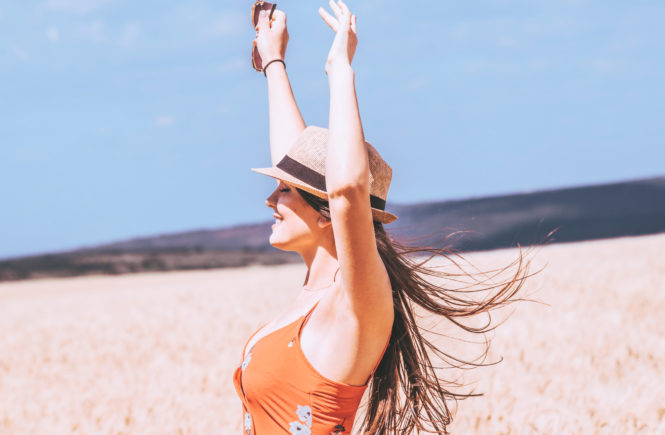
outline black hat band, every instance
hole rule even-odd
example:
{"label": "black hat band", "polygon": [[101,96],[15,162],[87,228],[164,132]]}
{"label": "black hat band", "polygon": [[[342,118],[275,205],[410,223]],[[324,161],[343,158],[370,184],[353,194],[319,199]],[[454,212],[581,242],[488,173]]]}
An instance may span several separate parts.
{"label": "black hat band", "polygon": [[[326,192],[325,176],[314,170],[291,158],[287,154],[276,166],[277,167],[290,175],[307,184],[321,191]],[[372,208],[380,210],[385,210],[386,202],[385,200],[370,194],[370,204]]]}

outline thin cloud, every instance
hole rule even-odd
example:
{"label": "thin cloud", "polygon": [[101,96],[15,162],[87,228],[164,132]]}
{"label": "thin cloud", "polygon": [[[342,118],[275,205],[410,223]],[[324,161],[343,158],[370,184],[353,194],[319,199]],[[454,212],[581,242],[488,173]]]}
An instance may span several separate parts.
{"label": "thin cloud", "polygon": [[238,36],[243,35],[246,30],[246,26],[252,28],[248,22],[249,20],[245,15],[235,12],[227,12],[222,15],[217,17],[208,27],[204,32],[205,35],[214,37],[229,36]]}
{"label": "thin cloud", "polygon": [[410,92],[418,92],[428,88],[427,87],[431,84],[429,78],[424,75],[419,75],[407,82],[405,86],[405,89]]}
{"label": "thin cloud", "polygon": [[24,49],[18,46],[16,46],[12,45],[11,47],[10,45],[10,50],[14,56],[18,59],[22,61],[26,61],[30,58],[30,54]]}
{"label": "thin cloud", "polygon": [[139,36],[141,31],[141,26],[137,23],[127,23],[123,30],[121,41],[124,46],[132,46]]}
{"label": "thin cloud", "polygon": [[590,59],[584,59],[582,63],[582,67],[594,74],[607,75],[615,75],[628,73],[632,70],[640,71],[640,63],[633,60],[627,61],[619,57],[594,57]]}
{"label": "thin cloud", "polygon": [[78,36],[85,40],[93,42],[101,42],[106,39],[104,33],[103,27],[104,27],[103,23],[99,19],[79,27]]}
{"label": "thin cloud", "polygon": [[161,115],[163,116],[158,116],[155,120],[155,125],[159,127],[164,127],[169,126],[174,123],[174,119],[172,116],[166,115]]}
{"label": "thin cloud", "polygon": [[248,61],[249,55],[248,58],[237,58],[228,60],[223,63],[217,68],[219,72],[224,73],[235,73],[247,68],[248,65],[250,65],[249,60]]}
{"label": "thin cloud", "polygon": [[48,0],[41,5],[43,9],[51,11],[63,12],[77,14],[86,14],[96,10],[111,2],[113,0]]}
{"label": "thin cloud", "polygon": [[47,39],[52,42],[56,42],[58,41],[60,37],[58,29],[52,26],[51,26],[46,29],[46,30],[45,34]]}

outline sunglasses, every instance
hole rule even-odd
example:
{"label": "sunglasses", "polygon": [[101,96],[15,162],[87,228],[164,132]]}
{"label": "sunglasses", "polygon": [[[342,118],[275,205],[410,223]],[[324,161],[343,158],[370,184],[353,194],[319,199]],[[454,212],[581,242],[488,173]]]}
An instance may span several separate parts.
{"label": "sunglasses", "polygon": [[[258,0],[252,7],[251,12],[251,18],[254,30],[257,26],[259,21],[260,11],[270,11],[269,16],[269,20],[271,20],[275,9],[277,5],[272,3],[267,2],[262,0]],[[252,53],[252,65],[254,69],[260,72],[264,71],[263,70],[262,65],[262,60],[259,54],[257,46],[253,46]]]}

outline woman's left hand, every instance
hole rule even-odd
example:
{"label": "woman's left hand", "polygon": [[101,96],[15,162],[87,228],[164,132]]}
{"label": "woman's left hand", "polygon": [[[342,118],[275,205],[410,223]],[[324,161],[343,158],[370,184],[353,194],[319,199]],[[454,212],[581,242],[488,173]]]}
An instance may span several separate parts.
{"label": "woman's left hand", "polygon": [[351,13],[347,5],[341,0],[336,1],[330,0],[329,3],[332,10],[335,15],[335,18],[320,6],[319,13],[323,19],[336,33],[335,37],[330,50],[326,64],[325,70],[327,74],[333,69],[338,66],[350,66],[357,47],[356,16]]}

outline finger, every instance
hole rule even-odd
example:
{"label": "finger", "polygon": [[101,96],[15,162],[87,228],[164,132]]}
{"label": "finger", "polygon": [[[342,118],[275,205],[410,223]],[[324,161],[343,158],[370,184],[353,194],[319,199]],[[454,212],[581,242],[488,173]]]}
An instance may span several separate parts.
{"label": "finger", "polygon": [[272,22],[272,27],[278,26],[279,28],[286,27],[286,14],[282,11],[278,9],[276,9],[273,15]]}
{"label": "finger", "polygon": [[270,25],[267,11],[263,10],[261,10],[259,14],[258,24],[257,27],[259,31],[259,35],[260,34],[265,31],[267,31],[270,27]]}
{"label": "finger", "polygon": [[286,13],[283,11],[279,9],[276,9],[273,14],[273,21],[278,22],[282,22],[286,23]]}
{"label": "finger", "polygon": [[267,23],[268,19],[267,13],[265,10],[261,10],[259,13],[259,15],[257,25],[259,27],[263,27],[264,24]]}
{"label": "finger", "polygon": [[338,19],[340,18],[342,14],[342,10],[340,8],[335,2],[334,0],[329,0],[329,4],[332,10],[335,14]]}
{"label": "finger", "polygon": [[342,14],[351,16],[351,13],[348,7],[342,0],[338,0],[338,7],[339,7]]}
{"label": "finger", "polygon": [[336,19],[330,15],[327,11],[320,7],[318,12],[323,19],[331,28],[334,32],[337,32],[338,27],[338,23]]}
{"label": "finger", "polygon": [[347,6],[342,0],[338,0],[337,4],[340,9],[341,13],[341,15],[337,18],[339,18],[339,22],[345,27],[343,28],[350,28],[351,24],[351,15],[350,11]]}

